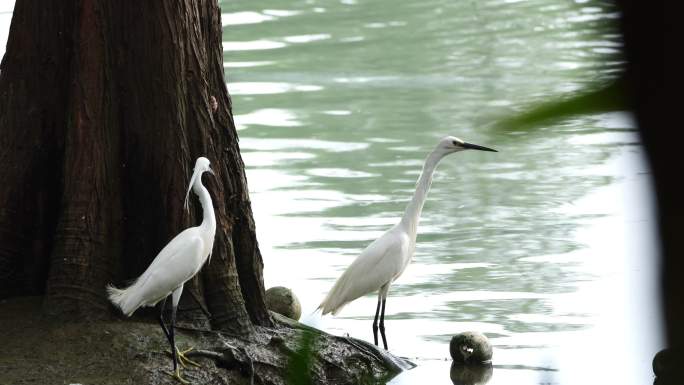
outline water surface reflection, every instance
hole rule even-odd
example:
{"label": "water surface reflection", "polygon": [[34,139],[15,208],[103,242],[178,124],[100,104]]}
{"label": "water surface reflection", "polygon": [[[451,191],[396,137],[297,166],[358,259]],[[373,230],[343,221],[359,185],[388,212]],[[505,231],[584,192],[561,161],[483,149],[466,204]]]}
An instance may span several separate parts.
{"label": "water surface reflection", "polygon": [[[439,138],[449,133],[500,150],[496,157],[467,152],[446,160],[439,167],[424,212],[414,261],[392,288],[388,301],[387,332],[392,352],[413,359],[419,366],[393,379],[393,384],[451,384],[451,376],[448,343],[451,335],[468,329],[484,332],[494,345],[494,369],[486,383],[565,384],[619,383],[640,385],[651,382],[650,360],[661,343],[655,298],[652,227],[648,172],[630,114],[622,112],[578,117],[533,131],[499,132],[488,128],[493,118],[557,94],[580,89],[593,79],[610,79],[622,69],[619,36],[609,22],[618,15],[608,2],[551,0],[462,2],[440,1],[304,1],[284,5],[268,1],[257,4],[223,3],[225,59],[262,251],[267,286],[288,285],[299,295],[306,315],[314,310],[335,279],[360,251],[399,218],[412,191],[425,155]],[[338,318],[305,316],[305,321],[335,333],[370,339],[375,296],[367,296],[349,305]]]}

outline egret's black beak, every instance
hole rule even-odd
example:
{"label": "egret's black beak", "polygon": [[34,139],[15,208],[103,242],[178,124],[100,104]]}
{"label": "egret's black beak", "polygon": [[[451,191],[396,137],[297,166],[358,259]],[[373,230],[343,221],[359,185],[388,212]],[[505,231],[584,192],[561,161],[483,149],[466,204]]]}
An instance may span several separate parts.
{"label": "egret's black beak", "polygon": [[470,149],[486,151],[494,152],[498,152],[499,151],[490,148],[478,145],[465,142],[462,145],[462,147],[466,149]]}

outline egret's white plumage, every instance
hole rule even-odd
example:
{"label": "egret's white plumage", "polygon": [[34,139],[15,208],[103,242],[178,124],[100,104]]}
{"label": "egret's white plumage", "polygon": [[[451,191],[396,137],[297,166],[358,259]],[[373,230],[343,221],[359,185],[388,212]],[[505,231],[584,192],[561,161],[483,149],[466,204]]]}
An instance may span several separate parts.
{"label": "egret's white plumage", "polygon": [[440,141],[425,161],[422,172],[417,182],[416,190],[403,215],[401,221],[367,246],[338,279],[319,307],[324,315],[328,313],[338,314],[346,304],[364,295],[378,291],[378,306],[373,326],[375,341],[377,345],[377,325],[378,314],[382,301],[382,314],[380,320],[380,328],[385,348],[387,348],[384,332],[384,304],[388,294],[391,283],[402,274],[410,262],[415,251],[417,228],[422,209],[432,182],[433,173],[437,165],[446,155],[463,150],[470,149],[489,151],[497,151],[489,148],[468,143],[451,136],[447,136]]}
{"label": "egret's white plumage", "polygon": [[208,192],[201,182],[201,175],[206,171],[211,172],[209,160],[201,156],[196,162],[195,168],[189,184],[185,202],[186,208],[189,193],[191,189],[199,196],[203,211],[203,222],[199,226],[186,229],[173,238],[159,253],[144,273],[129,286],[123,289],[118,289],[111,285],[107,286],[110,301],[121,309],[122,313],[128,316],[132,315],[139,307],[153,306],[174,292],[179,291],[178,298],[185,282],[192,278],[201,268],[210,256],[215,236],[216,224],[212,201]]}
{"label": "egret's white plumage", "polygon": [[172,239],[160,252],[145,272],[129,286],[123,289],[118,289],[110,285],[107,288],[109,295],[110,301],[120,308],[123,314],[130,316],[140,307],[153,306],[176,290],[182,290],[183,284],[197,273],[203,264],[208,254],[204,254],[205,244],[196,226],[185,230]]}
{"label": "egret's white plumage", "polygon": [[213,246],[216,229],[216,222],[211,197],[206,188],[202,185],[201,177],[204,172],[213,173],[208,159],[201,157],[196,160],[194,171],[187,189],[184,206],[188,208],[188,197],[191,189],[198,196],[203,209],[203,221],[199,226],[186,229],[173,238],[159,253],[142,275],[126,288],[119,289],[111,285],[107,285],[107,291],[111,302],[120,309],[127,316],[131,316],[139,307],[152,306],[172,295],[172,315],[170,329],[166,328],[161,314],[159,320],[162,328],[172,347],[174,371],[173,376],[183,382],[177,364],[177,356],[182,360],[193,363],[184,357],[182,353],[177,351],[175,344],[174,331],[176,309],[182,293],[184,283],[197,274],[201,268],[210,257]]}
{"label": "egret's white plumage", "polygon": [[373,241],[352,263],[338,279],[320,306],[324,314],[331,313],[336,316],[346,304],[366,294],[374,292],[387,286],[387,291],[389,284],[401,275],[410,260],[410,248],[411,242],[408,234],[397,225],[386,232],[379,238]]}

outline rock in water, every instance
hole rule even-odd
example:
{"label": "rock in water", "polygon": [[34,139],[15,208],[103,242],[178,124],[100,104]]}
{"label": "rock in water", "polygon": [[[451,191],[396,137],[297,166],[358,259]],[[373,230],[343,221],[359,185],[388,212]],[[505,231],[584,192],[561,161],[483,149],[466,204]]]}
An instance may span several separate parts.
{"label": "rock in water", "polygon": [[492,348],[487,338],[482,333],[469,331],[471,332],[466,332],[460,333],[452,337],[450,344],[450,352],[452,359],[456,362],[466,364],[476,364],[491,363],[492,355],[493,355]]}
{"label": "rock in water", "polygon": [[268,289],[265,294],[266,295],[265,299],[267,308],[272,311],[297,321],[301,316],[301,305],[298,299],[290,289],[282,286],[276,286]]}
{"label": "rock in water", "polygon": [[656,377],[653,383],[655,385],[667,385],[684,384],[684,370],[682,367],[681,363],[684,358],[684,350],[673,348],[667,348],[658,352],[654,357],[652,365],[654,373]]}

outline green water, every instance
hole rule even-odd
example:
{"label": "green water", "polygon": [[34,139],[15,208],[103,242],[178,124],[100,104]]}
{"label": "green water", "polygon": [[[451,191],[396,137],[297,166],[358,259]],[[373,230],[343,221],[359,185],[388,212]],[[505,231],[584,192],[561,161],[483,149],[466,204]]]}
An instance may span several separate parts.
{"label": "green water", "polygon": [[368,243],[397,221],[413,190],[423,159],[440,137],[448,134],[500,150],[496,153],[466,152],[447,157],[439,167],[422,218],[415,257],[403,276],[392,286],[387,304],[387,333],[391,351],[414,360],[419,366],[393,380],[398,384],[449,384],[448,342],[452,334],[466,330],[484,331],[495,346],[495,370],[489,383],[602,383],[643,384],[651,381],[650,360],[660,342],[653,298],[652,240],[647,171],[631,117],[626,112],[584,116],[526,131],[495,130],[489,124],[498,117],[595,82],[613,79],[622,68],[619,37],[612,25],[618,14],[608,2],[549,0],[515,1],[268,1],[223,3],[225,65],[263,253],[267,286],[283,285],[293,288],[303,303],[305,321],[337,334],[348,334],[372,341],[371,324],[376,300],[374,294],[355,301],[336,317],[311,315],[339,274]]}

